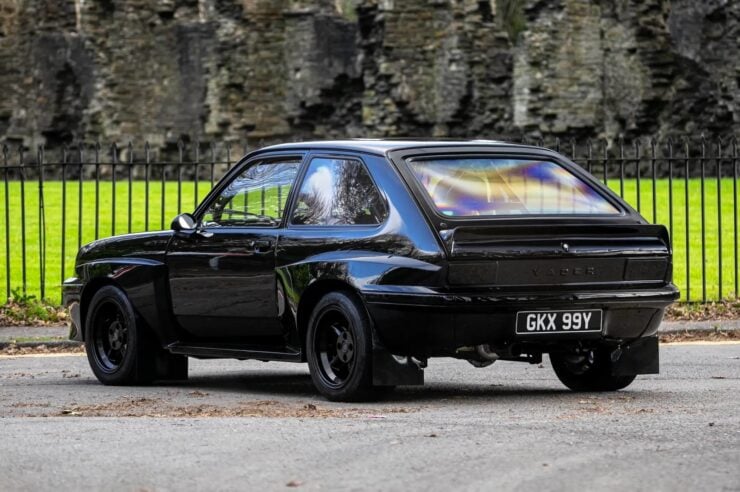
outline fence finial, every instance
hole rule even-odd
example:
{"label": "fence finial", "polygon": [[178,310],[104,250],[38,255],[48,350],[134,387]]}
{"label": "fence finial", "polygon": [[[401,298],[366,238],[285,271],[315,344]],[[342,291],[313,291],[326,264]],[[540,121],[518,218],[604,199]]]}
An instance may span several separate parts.
{"label": "fence finial", "polygon": [[110,145],[111,153],[112,163],[115,164],[118,162],[118,147],[116,143],[115,142]]}

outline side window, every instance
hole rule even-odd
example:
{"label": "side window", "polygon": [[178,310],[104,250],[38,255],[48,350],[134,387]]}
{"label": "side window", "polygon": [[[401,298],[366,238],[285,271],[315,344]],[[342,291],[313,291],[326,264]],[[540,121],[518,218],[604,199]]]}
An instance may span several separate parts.
{"label": "side window", "polygon": [[312,160],[304,177],[292,216],[292,223],[303,225],[339,225],[378,224],[383,221],[386,215],[386,208],[380,194],[362,163],[355,160],[317,158]]}
{"label": "side window", "polygon": [[285,206],[290,190],[294,183],[301,162],[300,158],[292,158],[288,160],[261,162],[250,166],[239,175],[222,191],[220,196],[213,202],[203,216],[202,221],[204,226],[221,226],[225,227],[252,226],[274,226],[279,224],[285,210]]}

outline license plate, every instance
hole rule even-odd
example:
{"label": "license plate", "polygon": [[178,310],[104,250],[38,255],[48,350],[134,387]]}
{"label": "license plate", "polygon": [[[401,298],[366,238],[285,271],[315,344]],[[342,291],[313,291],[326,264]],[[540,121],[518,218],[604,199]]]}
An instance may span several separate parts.
{"label": "license plate", "polygon": [[516,324],[516,334],[548,334],[600,332],[602,327],[602,311],[597,309],[592,310],[584,310],[572,311],[568,310],[550,311],[521,311],[517,313]]}

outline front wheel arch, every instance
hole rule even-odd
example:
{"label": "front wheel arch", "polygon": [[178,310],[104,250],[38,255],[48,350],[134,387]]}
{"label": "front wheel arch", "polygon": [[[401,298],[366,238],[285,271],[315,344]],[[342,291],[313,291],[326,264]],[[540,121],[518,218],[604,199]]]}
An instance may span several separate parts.
{"label": "front wheel arch", "polygon": [[118,288],[122,291],[121,287],[108,277],[97,277],[88,281],[83,288],[80,298],[80,324],[83,325],[79,327],[82,335],[82,340],[85,340],[87,328],[86,323],[87,314],[90,306],[90,303],[97,292],[104,287],[110,285]]}

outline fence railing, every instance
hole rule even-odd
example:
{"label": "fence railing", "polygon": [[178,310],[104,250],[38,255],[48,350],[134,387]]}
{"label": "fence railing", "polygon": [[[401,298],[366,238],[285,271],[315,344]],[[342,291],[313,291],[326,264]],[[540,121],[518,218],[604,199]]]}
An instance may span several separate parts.
{"label": "fence railing", "polygon": [[[40,147],[33,150],[3,146],[1,159],[0,216],[0,278],[7,298],[15,293],[60,300],[62,280],[73,274],[75,255],[80,246],[95,239],[123,233],[166,229],[173,217],[183,211],[192,211],[217,181],[246,152],[246,145],[186,143],[181,142],[174,148],[164,148],[126,146],[77,145],[51,150]],[[738,239],[738,143],[735,138],[724,140],[689,139],[658,141],[647,139],[640,140],[527,142],[552,148],[570,157],[621,195],[648,220],[668,226],[674,251],[674,281],[681,290],[683,301],[706,301],[738,297],[740,277]]]}

